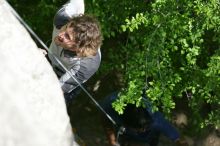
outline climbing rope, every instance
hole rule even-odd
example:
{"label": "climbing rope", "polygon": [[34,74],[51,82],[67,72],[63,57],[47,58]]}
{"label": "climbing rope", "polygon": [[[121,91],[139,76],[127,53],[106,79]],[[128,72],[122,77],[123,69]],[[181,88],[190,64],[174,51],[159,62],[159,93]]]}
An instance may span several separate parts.
{"label": "climbing rope", "polygon": [[36,34],[26,23],[19,15],[10,4],[6,1],[7,2],[11,12],[27,30],[44,48],[45,49],[47,50],[50,55],[51,53],[51,55],[57,62],[71,77],[89,97],[95,104],[106,116],[115,126],[116,124],[116,123],[111,117],[99,104],[93,97],[82,85],[70,72],[54,54],[49,49],[44,43]]}

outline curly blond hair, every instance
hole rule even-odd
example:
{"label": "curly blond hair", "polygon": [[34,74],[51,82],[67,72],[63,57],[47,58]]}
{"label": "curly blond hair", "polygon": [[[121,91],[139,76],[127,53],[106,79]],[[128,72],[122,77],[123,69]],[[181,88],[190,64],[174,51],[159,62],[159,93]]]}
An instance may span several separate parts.
{"label": "curly blond hair", "polygon": [[92,56],[96,55],[97,52],[100,47],[101,47],[102,43],[102,35],[100,25],[98,21],[93,16],[85,15],[81,15],[71,19],[69,27],[73,28],[73,33],[75,44],[74,49],[78,51],[77,52],[78,55],[83,57]]}

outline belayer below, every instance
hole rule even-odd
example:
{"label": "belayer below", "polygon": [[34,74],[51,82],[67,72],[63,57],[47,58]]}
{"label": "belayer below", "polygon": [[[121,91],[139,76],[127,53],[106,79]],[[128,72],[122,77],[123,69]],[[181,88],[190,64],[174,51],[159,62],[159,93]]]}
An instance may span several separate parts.
{"label": "belayer below", "polygon": [[[117,99],[117,92],[114,93],[106,97],[101,103],[102,106],[105,110],[114,120],[117,124],[117,126],[115,126],[106,118],[104,118],[103,123],[107,136],[109,143],[112,146],[142,146],[144,145],[157,146],[159,142],[159,138],[161,134],[162,134],[167,137],[179,146],[188,146],[184,139],[180,138],[180,136],[178,132],[164,117],[161,112],[156,112],[152,113],[149,108],[137,107],[135,105],[131,104],[127,104],[123,114],[119,115],[112,107],[112,103]],[[121,126],[124,127],[123,131],[118,131],[121,130]]]}

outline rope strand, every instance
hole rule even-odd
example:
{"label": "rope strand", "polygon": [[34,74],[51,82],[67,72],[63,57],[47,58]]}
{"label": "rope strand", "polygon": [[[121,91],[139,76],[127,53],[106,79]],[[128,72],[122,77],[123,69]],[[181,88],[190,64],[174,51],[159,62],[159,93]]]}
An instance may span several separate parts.
{"label": "rope strand", "polygon": [[115,126],[116,124],[116,123],[112,118],[99,104],[93,97],[82,85],[68,70],[61,62],[51,51],[37,35],[25,22],[14,9],[10,4],[6,1],[8,3],[8,7],[9,6],[12,13],[19,21],[27,30],[43,47],[47,50],[49,54],[51,54],[57,62],[71,77],[80,87],[89,97],[95,104],[106,116]]}

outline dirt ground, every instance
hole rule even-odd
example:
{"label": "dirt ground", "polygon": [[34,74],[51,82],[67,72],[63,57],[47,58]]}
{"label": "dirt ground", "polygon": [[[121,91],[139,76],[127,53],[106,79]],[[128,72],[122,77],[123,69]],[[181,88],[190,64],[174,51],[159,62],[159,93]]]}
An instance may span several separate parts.
{"label": "dirt ground", "polygon": [[[76,134],[83,140],[86,146],[107,146],[108,144],[103,127],[101,121],[101,119],[104,114],[99,108],[90,98],[87,94],[82,91],[80,95],[73,101],[68,109],[68,111],[71,121],[72,127],[76,130]],[[110,93],[116,90],[117,90],[118,87],[111,84],[110,83],[108,87],[105,86],[100,83],[102,81],[97,81],[99,82],[88,82],[86,88],[88,91],[98,103],[100,101]],[[94,88],[96,88],[96,91],[94,91]],[[109,79],[108,76],[106,81]],[[99,87],[94,87],[97,86]]]}

